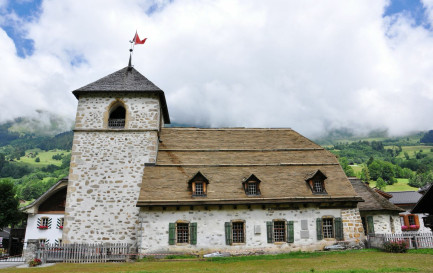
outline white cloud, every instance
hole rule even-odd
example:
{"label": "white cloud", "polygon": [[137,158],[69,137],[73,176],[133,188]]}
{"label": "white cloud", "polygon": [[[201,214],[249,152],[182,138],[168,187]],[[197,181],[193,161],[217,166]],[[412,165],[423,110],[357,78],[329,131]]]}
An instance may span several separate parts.
{"label": "white cloud", "polygon": [[[51,1],[44,1],[40,18],[36,21],[25,23],[22,27],[34,41],[35,50],[33,55],[24,59],[16,57],[14,42],[0,29],[0,62],[3,67],[0,72],[0,107],[5,110],[0,112],[0,120],[21,115],[33,109],[49,109],[74,117],[76,103],[71,91],[127,65],[129,42],[137,28],[141,38],[148,37],[147,43],[135,48],[133,62],[138,70],[165,91],[172,121],[194,125],[264,127],[291,127],[309,136],[317,135],[328,129],[343,127],[355,128],[360,131],[386,127],[393,135],[415,130],[432,129],[433,97],[433,34],[422,27],[412,27],[410,20],[403,15],[381,18],[387,1],[276,1],[271,4],[266,1],[157,1],[150,16],[146,14],[154,3],[138,1]],[[72,65],[73,60],[86,60],[79,65]]]}

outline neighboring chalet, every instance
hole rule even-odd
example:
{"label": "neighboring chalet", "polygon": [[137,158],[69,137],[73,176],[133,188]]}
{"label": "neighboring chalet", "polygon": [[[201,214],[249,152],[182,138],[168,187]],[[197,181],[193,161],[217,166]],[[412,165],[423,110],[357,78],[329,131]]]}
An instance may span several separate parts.
{"label": "neighboring chalet", "polygon": [[64,243],[131,243],[141,253],[205,252],[222,251],[236,253],[267,252],[284,252],[294,250],[315,250],[342,241],[350,245],[362,244],[364,233],[357,204],[363,200],[353,188],[334,155],[291,129],[264,129],[227,128],[215,129],[181,128],[164,128],[170,121],[164,92],[132,67],[127,67],[73,92],[78,101],[65,213]]}
{"label": "neighboring chalet", "polygon": [[386,192],[392,196],[389,201],[406,211],[400,214],[401,226],[402,231],[407,232],[417,232],[422,233],[431,232],[430,228],[426,227],[422,218],[427,216],[427,214],[418,213],[413,213],[411,212],[423,195],[419,192],[415,191],[404,191],[400,192]]}
{"label": "neighboring chalet", "polygon": [[22,209],[28,216],[25,238],[25,243],[30,239],[37,239],[40,244],[50,243],[51,244],[62,244],[62,234],[64,222],[64,217],[66,196],[68,180],[67,177],[60,180],[41,196],[30,204]]}
{"label": "neighboring chalet", "polygon": [[432,183],[425,193],[412,210],[411,213],[418,214],[422,213],[423,214],[428,214],[428,216],[423,217],[423,221],[425,226],[429,228],[433,231],[433,185]]}
{"label": "neighboring chalet", "polygon": [[358,203],[358,206],[361,216],[365,234],[378,233],[401,233],[399,213],[405,212],[403,209],[396,206],[390,202],[383,196],[373,189],[367,184],[355,177],[350,177],[349,179],[357,194],[363,198],[365,202]]}

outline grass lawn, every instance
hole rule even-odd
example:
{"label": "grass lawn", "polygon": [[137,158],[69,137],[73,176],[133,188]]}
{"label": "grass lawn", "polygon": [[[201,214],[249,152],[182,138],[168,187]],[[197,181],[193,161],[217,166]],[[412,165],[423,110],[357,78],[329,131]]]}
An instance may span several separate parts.
{"label": "grass lawn", "polygon": [[13,268],[0,270],[1,273],[12,272],[17,273],[48,272],[56,273],[65,272],[128,272],[132,273],[157,272],[327,272],[331,273],[348,272],[356,273],[377,272],[433,272],[433,251],[419,252],[414,252],[402,254],[394,254],[381,252],[373,250],[359,250],[355,251],[329,252],[304,253],[298,252],[276,255],[250,256],[222,258],[215,258],[212,260],[198,261],[150,261],[130,263],[71,264],[57,264],[51,267],[39,268],[29,268],[19,269]]}
{"label": "grass lawn", "polygon": [[410,158],[415,158],[415,152],[420,152],[418,151],[422,150],[424,154],[430,155],[433,154],[431,151],[431,150],[433,147],[433,146],[425,146],[419,145],[421,146],[402,146],[402,152],[396,157],[399,158],[405,158],[404,156],[404,152],[407,152]]}
{"label": "grass lawn", "polygon": [[[385,191],[389,192],[398,191],[416,191],[419,189],[408,185],[409,179],[399,178],[397,178],[397,182],[392,185],[388,185],[382,190]],[[370,187],[372,187],[372,188],[376,186],[376,181],[370,181]]]}
{"label": "grass lawn", "polygon": [[[62,164],[62,160],[56,160],[52,159],[52,156],[58,154],[62,154],[62,152],[64,156],[68,156],[70,152],[68,152],[64,150],[57,150],[45,151],[38,149],[32,149],[26,151],[26,155],[20,158],[21,159],[16,161],[18,162],[25,163],[39,168],[44,167],[51,164],[59,166]],[[39,154],[33,157],[29,155],[31,153],[35,154],[36,152]],[[35,162],[35,160],[38,156],[40,158],[40,162]]]}

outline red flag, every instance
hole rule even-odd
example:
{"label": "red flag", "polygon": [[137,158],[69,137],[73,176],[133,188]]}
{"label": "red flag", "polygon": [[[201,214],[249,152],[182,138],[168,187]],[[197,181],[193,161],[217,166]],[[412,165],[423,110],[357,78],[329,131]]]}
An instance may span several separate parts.
{"label": "red flag", "polygon": [[136,31],[135,37],[134,35],[133,42],[136,44],[144,44],[147,39],[147,38],[142,39],[144,40],[140,40],[140,39],[137,32]]}

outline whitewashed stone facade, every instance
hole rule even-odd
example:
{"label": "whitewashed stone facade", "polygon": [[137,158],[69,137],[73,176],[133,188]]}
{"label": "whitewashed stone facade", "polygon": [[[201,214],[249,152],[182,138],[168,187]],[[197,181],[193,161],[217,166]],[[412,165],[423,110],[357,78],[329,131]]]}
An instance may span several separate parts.
{"label": "whitewashed stone facade", "polygon": [[[35,239],[39,241],[43,240],[48,243],[52,244],[59,243],[62,238],[62,229],[58,227],[57,223],[64,217],[64,214],[37,214],[33,215],[28,215],[27,222],[25,238],[25,243],[30,239]],[[51,219],[51,226],[47,229],[38,229],[38,219],[45,218]]]}
{"label": "whitewashed stone facade", "polygon": [[[312,206],[302,206],[298,209],[282,209],[258,206],[253,206],[249,209],[245,206],[239,206],[235,209],[231,206],[212,206],[207,209],[203,207],[194,207],[194,211],[182,206],[178,211],[175,207],[164,210],[151,210],[142,208],[140,212],[140,231],[139,252],[144,253],[194,253],[220,251],[236,254],[255,253],[265,252],[270,253],[294,251],[307,251],[320,250],[329,245],[336,244],[336,239],[324,239],[317,242],[316,219],[323,217],[342,217],[343,209],[322,209]],[[178,221],[197,222],[197,245],[185,244],[169,245],[169,223]],[[267,243],[266,221],[281,220],[294,221],[294,243],[279,242],[275,243]],[[245,221],[245,244],[226,245],[224,223],[234,220]],[[356,241],[352,238],[363,239],[362,223],[360,232],[346,229],[344,232],[349,241]]]}
{"label": "whitewashed stone facade", "polygon": [[[415,230],[416,233],[432,233],[432,231],[430,228],[426,227],[424,222],[423,217],[427,217],[429,215],[427,214],[417,213],[419,214],[414,214],[418,216],[419,222],[420,223],[419,228],[416,232]],[[398,228],[401,232],[401,226],[405,225],[404,224],[399,218]],[[410,211],[406,211],[406,212],[400,214],[400,216],[408,215],[412,215],[414,213],[410,213]],[[409,231],[407,232],[414,233],[414,231],[413,231]]]}
{"label": "whitewashed stone facade", "polygon": [[373,218],[374,225],[374,229],[375,233],[386,234],[402,233],[400,224],[400,220],[398,215],[394,215],[382,213],[377,213],[379,214],[370,214]]}
{"label": "whitewashed stone facade", "polygon": [[[65,243],[73,243],[90,242],[94,243],[109,242],[135,243],[137,239],[138,215],[139,210],[136,204],[142,181],[142,174],[145,163],[155,163],[158,144],[158,133],[160,126],[160,104],[157,96],[150,94],[126,94],[108,93],[106,94],[93,94],[80,96],[78,105],[72,152],[65,216],[65,225],[63,237]],[[126,121],[125,128],[120,130],[107,128],[107,124],[110,108],[117,103],[121,103],[126,111]]]}

